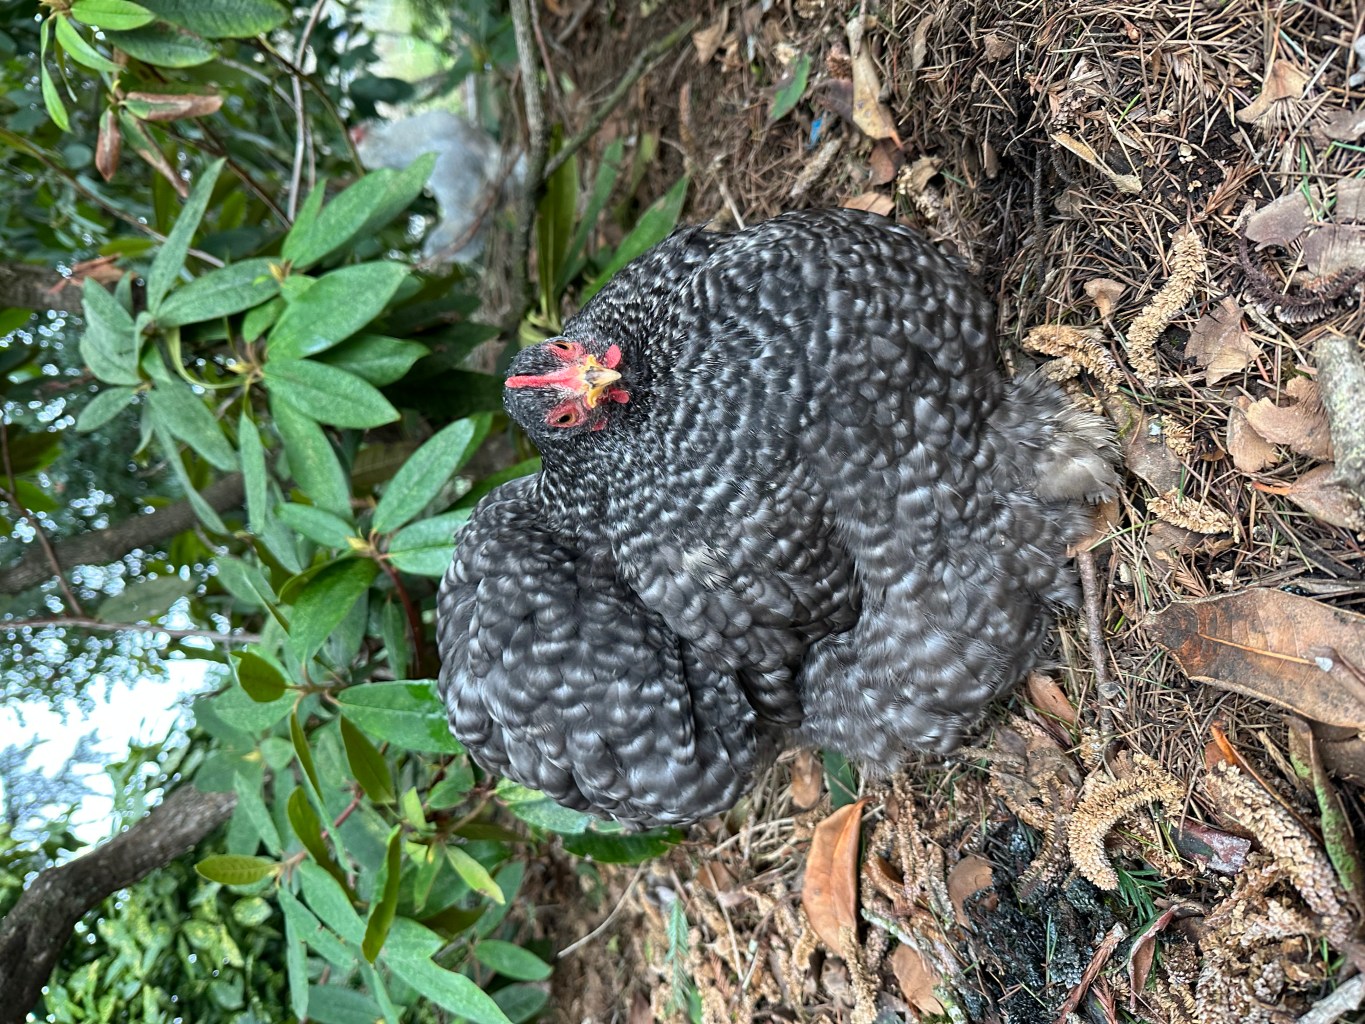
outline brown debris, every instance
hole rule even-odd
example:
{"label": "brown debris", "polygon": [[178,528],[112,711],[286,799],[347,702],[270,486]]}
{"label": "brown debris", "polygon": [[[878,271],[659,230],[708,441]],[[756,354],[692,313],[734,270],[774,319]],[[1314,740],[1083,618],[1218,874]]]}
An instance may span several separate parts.
{"label": "brown debris", "polygon": [[1089,331],[1063,325],[1036,326],[1026,333],[1021,343],[1026,350],[1069,360],[1089,372],[1109,390],[1116,391],[1121,381],[1120,371],[1104,345],[1103,335],[1096,331]]}
{"label": "brown debris", "polygon": [[1258,356],[1259,350],[1243,326],[1243,314],[1240,305],[1230,297],[1225,297],[1214,310],[1200,318],[1186,343],[1186,353],[1205,369],[1207,381],[1212,384],[1241,371]]}
{"label": "brown debris", "polygon": [[1202,242],[1194,231],[1185,228],[1174,235],[1170,264],[1170,278],[1134,320],[1127,334],[1127,350],[1133,369],[1144,383],[1155,386],[1160,377],[1155,351],[1155,344],[1160,335],[1193,297],[1196,284],[1208,271]]}
{"label": "brown debris", "polygon": [[1295,377],[1287,383],[1285,390],[1290,402],[1279,406],[1270,398],[1259,399],[1246,409],[1245,414],[1251,427],[1267,441],[1285,445],[1295,452],[1314,458],[1327,460],[1332,458],[1331,437],[1326,414],[1314,382],[1306,377]]}
{"label": "brown debris", "polygon": [[1111,830],[1122,820],[1148,804],[1161,803],[1171,810],[1177,809],[1184,797],[1184,786],[1153,759],[1139,751],[1119,756],[1116,766],[1117,776],[1111,779],[1102,769],[1092,772],[1083,784],[1078,802],[1068,827],[1068,845],[1071,858],[1080,874],[1101,889],[1111,891],[1119,888],[1119,878],[1105,851],[1105,840]]}

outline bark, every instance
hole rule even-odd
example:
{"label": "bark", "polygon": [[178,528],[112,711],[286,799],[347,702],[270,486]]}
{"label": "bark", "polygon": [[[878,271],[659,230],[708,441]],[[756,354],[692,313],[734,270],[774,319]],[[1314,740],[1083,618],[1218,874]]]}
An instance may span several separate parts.
{"label": "bark", "polygon": [[[179,533],[192,527],[196,520],[194,511],[187,501],[182,500],[158,509],[150,514],[134,516],[109,528],[75,536],[54,545],[55,560],[63,571],[83,564],[110,564],[135,549],[154,547]],[[51,561],[37,545],[33,545],[20,561],[0,572],[0,594],[20,593],[54,576],[56,571]],[[214,510],[220,513],[241,506],[244,500],[244,483],[241,474],[231,474],[204,488],[202,496]]]}
{"label": "bark", "polygon": [[1357,341],[1333,332],[1316,341],[1314,352],[1322,398],[1328,417],[1335,456],[1337,477],[1365,508],[1365,399],[1365,364]]}
{"label": "bark", "polygon": [[0,307],[16,307],[34,310],[80,311],[81,305],[81,293],[78,283],[71,282],[53,269],[44,266],[16,263],[0,263]]}
{"label": "bark", "polygon": [[39,873],[0,924],[0,991],[6,997],[0,1001],[0,1024],[21,1024],[36,1003],[78,920],[109,895],[134,883],[193,848],[228,819],[237,800],[234,793],[205,793],[186,785],[172,793],[144,819],[108,842],[66,863]]}

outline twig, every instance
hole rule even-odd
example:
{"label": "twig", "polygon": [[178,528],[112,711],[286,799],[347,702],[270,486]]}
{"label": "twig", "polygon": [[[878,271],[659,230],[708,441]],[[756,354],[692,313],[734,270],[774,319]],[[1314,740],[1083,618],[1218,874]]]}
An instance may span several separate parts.
{"label": "twig", "polygon": [[529,0],[510,0],[510,5],[526,115],[528,139],[526,186],[522,194],[512,250],[512,280],[509,284],[509,323],[503,326],[510,332],[519,324],[526,307],[529,289],[529,261],[532,233],[538,201],[546,175],[548,140],[543,104],[538,82],[539,77]]}
{"label": "twig", "polygon": [[24,628],[71,627],[107,632],[135,632],[164,634],[175,640],[192,638],[227,644],[251,644],[260,642],[260,635],[245,632],[228,634],[192,629],[176,629],[155,625],[106,622],[85,616],[59,616],[36,619],[0,620],[0,632]]}
{"label": "twig", "polygon": [[396,570],[386,559],[380,559],[379,563],[392,582],[401,602],[413,644],[414,656],[414,666],[419,678],[426,678],[427,662],[427,646],[420,612]]}
{"label": "twig", "polygon": [[1103,639],[1100,595],[1093,553],[1087,549],[1078,552],[1077,557],[1082,587],[1086,630],[1089,652],[1096,678],[1099,712],[1098,717],[1101,736],[1107,739],[1113,735],[1114,729],[1113,705],[1118,696],[1117,688],[1110,675]]}
{"label": "twig", "polygon": [[65,579],[55,552],[39,520],[18,497],[16,480],[14,475],[9,447],[8,424],[0,421],[0,454],[3,458],[3,469],[5,474],[7,489],[4,495],[5,499],[16,508],[29,523],[33,530],[37,541],[42,548],[70,608],[77,615],[83,615],[84,611]]}
{"label": "twig", "polygon": [[[655,63],[693,30],[699,21],[694,17],[681,24],[667,35],[649,46],[641,53],[580,131],[570,138],[548,163],[544,170],[544,177],[549,177],[596,133],[607,118],[620,103],[630,89]],[[514,17],[517,4],[513,3]]]}
{"label": "twig", "polygon": [[1119,944],[1126,936],[1126,932],[1122,924],[1115,924],[1100,943],[1077,985],[1072,990],[1056,1015],[1056,1024],[1065,1024],[1067,1018],[1079,1005],[1086,991],[1112,955]]}
{"label": "twig", "polygon": [[[308,127],[305,114],[302,75],[303,57],[307,50],[310,38],[326,0],[316,0],[300,37],[295,57],[299,72],[292,76],[291,85],[297,125],[294,157],[287,202],[287,219],[292,223],[297,212],[305,149],[308,141]],[[310,187],[313,181],[310,173]]]}
{"label": "twig", "polygon": [[625,904],[644,871],[645,865],[641,864],[609,915],[594,929],[562,950],[557,954],[556,959],[562,959],[570,954],[602,933],[612,922]]}

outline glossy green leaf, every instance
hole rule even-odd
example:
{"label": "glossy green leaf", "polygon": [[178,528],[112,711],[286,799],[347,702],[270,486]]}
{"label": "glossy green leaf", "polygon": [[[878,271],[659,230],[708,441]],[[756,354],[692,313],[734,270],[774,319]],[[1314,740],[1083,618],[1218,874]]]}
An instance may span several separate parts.
{"label": "glossy green leaf", "polygon": [[428,681],[401,681],[382,683],[372,683],[349,687],[336,694],[349,719],[371,736],[406,750],[423,753],[462,753],[463,749],[450,733],[445,708]]}
{"label": "glossy green leaf", "polygon": [[322,835],[321,822],[303,788],[296,788],[290,794],[287,805],[287,815],[291,827],[305,849],[317,864],[325,870],[342,886],[346,885],[345,874],[336,862],[328,848]]}
{"label": "glossy green leaf", "polygon": [[249,526],[254,535],[260,536],[266,529],[270,520],[268,475],[264,449],[258,428],[250,417],[248,408],[243,408],[238,423],[238,451],[242,467]]}
{"label": "glossy green leaf", "polygon": [[594,282],[585,289],[580,301],[585,302],[599,291],[625,265],[668,237],[675,228],[686,196],[689,180],[685,175],[669,191],[646,210],[626,237],[620,244],[605,268]]}
{"label": "glossy green leaf", "polygon": [[195,866],[197,873],[208,880],[228,885],[239,886],[251,885],[275,873],[279,866],[275,861],[253,856],[227,855],[211,855],[198,862]]}
{"label": "glossy green leaf", "polygon": [[558,289],[562,291],[582,269],[587,241],[614,189],[622,167],[624,141],[618,137],[608,144],[602,154],[594,184],[593,191],[569,245],[557,283]]}
{"label": "glossy green leaf", "polygon": [[812,60],[808,54],[802,54],[790,68],[781,85],[775,93],[768,118],[770,124],[789,114],[804,95],[807,87]]}
{"label": "glossy green leaf", "polygon": [[334,270],[318,278],[302,296],[289,302],[270,334],[267,350],[270,360],[296,359],[323,352],[361,330],[381,313],[408,274],[408,269],[400,264],[385,261],[365,263]]}
{"label": "glossy green leaf", "polygon": [[383,952],[384,963],[401,979],[421,995],[447,1011],[479,1024],[510,1024],[506,1016],[489,997],[470,978],[441,968],[430,959],[442,944],[439,936],[414,921],[400,917],[395,920]]}
{"label": "glossy green leaf", "polygon": [[197,490],[184,466],[173,437],[153,419],[154,433],[161,447],[167,456],[167,462],[185,495],[186,499],[202,524],[211,532],[224,535],[229,532],[219,515]]}
{"label": "glossy green leaf", "polygon": [[271,358],[263,369],[264,384],[273,396],[282,398],[301,412],[320,423],[360,429],[374,427],[397,420],[400,414],[379,391],[363,379],[327,364],[308,359]]}
{"label": "glossy green leaf", "polygon": [[595,819],[584,813],[560,806],[540,792],[504,779],[497,784],[496,793],[506,804],[513,815],[533,826],[567,835],[581,833],[593,825]]}
{"label": "glossy green leaf", "polygon": [[120,70],[119,66],[101,54],[87,41],[79,33],[67,16],[58,13],[54,18],[56,40],[72,59],[78,63],[94,71],[112,73]]}
{"label": "glossy green leaf", "polygon": [[166,575],[129,584],[123,591],[106,599],[100,604],[96,614],[99,619],[105,622],[126,623],[149,622],[166,614],[177,601],[194,592],[197,584],[174,575]]}
{"label": "glossy green leaf", "polygon": [[158,327],[166,328],[210,320],[240,312],[266,302],[278,293],[280,285],[270,270],[274,261],[260,257],[209,271],[170,293],[155,315]]}
{"label": "glossy green leaf", "polygon": [[103,427],[130,405],[136,392],[135,388],[128,386],[116,386],[101,390],[83,409],[77,419],[75,427],[78,432],[87,433]]}
{"label": "glossy green leaf", "polygon": [[310,909],[320,920],[344,939],[358,946],[363,939],[364,925],[354,908],[346,891],[333,877],[320,867],[308,861],[299,864],[297,873],[302,886],[303,895]]}
{"label": "glossy green leaf", "polygon": [[318,923],[287,888],[281,887],[278,896],[285,923],[285,942],[286,974],[289,984],[290,1009],[299,1020],[306,1019],[309,1009],[309,988],[307,966],[307,954],[304,945],[304,935],[318,928]]}
{"label": "glossy green leaf", "polygon": [[143,4],[158,17],[206,38],[245,38],[265,33],[283,24],[288,16],[288,10],[272,0],[142,0]]}
{"label": "glossy green leaf", "polygon": [[321,797],[321,788],[311,750],[296,711],[290,715],[289,723],[291,740],[301,767],[312,786],[314,793]]}
{"label": "glossy green leaf", "polygon": [[446,767],[446,776],[438,783],[431,788],[428,794],[428,803],[430,807],[437,810],[450,808],[459,805],[474,785],[473,773],[467,762],[461,760],[452,763]]}
{"label": "glossy green leaf", "polygon": [[384,944],[396,916],[401,877],[401,848],[402,826],[395,826],[390,832],[387,843],[385,861],[376,880],[375,887],[380,896],[371,906],[362,943],[362,951],[368,961],[374,964]]}
{"label": "glossy green leaf", "polygon": [[420,521],[404,528],[394,535],[388,547],[388,559],[392,565],[404,572],[436,578],[442,577],[450,564],[455,546],[454,533],[467,522],[472,513],[472,509],[458,509],[452,512]]}
{"label": "glossy green leaf", "polygon": [[541,981],[550,977],[553,968],[533,953],[507,941],[486,939],[478,943],[474,949],[474,955],[477,960],[505,977],[522,981]]}
{"label": "glossy green leaf", "polygon": [[56,126],[64,133],[70,130],[69,117],[57,86],[50,73],[47,58],[49,31],[47,22],[39,26],[40,50],[39,66],[40,80],[40,89],[48,115]]}
{"label": "glossy green leaf", "polygon": [[236,453],[225,437],[219,424],[203,400],[195,394],[188,383],[173,381],[165,384],[157,382],[148,393],[150,412],[155,424],[186,444],[217,469],[227,472],[237,469]]}
{"label": "glossy green leaf", "polygon": [[238,686],[210,698],[200,698],[209,703],[214,713],[227,724],[249,735],[254,735],[271,728],[286,717],[294,706],[293,695],[287,695],[275,701],[265,704],[255,701]]}
{"label": "glossy green leaf", "polygon": [[423,191],[435,165],[437,155],[433,152],[418,157],[388,180],[388,188],[384,196],[374,204],[361,231],[361,235],[374,232],[388,224],[408,208]]}
{"label": "glossy green leaf", "polygon": [[367,559],[346,558],[328,565],[312,578],[294,603],[291,618],[291,644],[301,659],[307,660],[318,650],[329,635],[344,619],[358,599],[364,595],[379,572],[378,565]]}
{"label": "glossy green leaf", "polygon": [[417,792],[415,787],[409,787],[402,795],[400,802],[400,808],[403,819],[416,830],[420,831],[424,828],[427,822],[421,799]]}
{"label": "glossy green leaf", "polygon": [[345,341],[317,356],[320,361],[353,374],[379,388],[402,378],[416,361],[428,353],[426,346],[413,342],[372,334],[360,334]]}
{"label": "glossy green leaf", "polygon": [[183,268],[190,245],[204,215],[215,184],[225,161],[220,158],[208,166],[196,182],[165,242],[158,252],[146,277],[146,298],[148,310],[155,316],[159,314],[161,303]]}
{"label": "glossy green leaf", "polygon": [[270,703],[280,699],[284,694],[288,684],[287,678],[277,666],[256,652],[248,650],[238,653],[235,657],[235,662],[237,678],[244,691],[254,700],[260,703]]}
{"label": "glossy green leaf", "polygon": [[549,994],[543,986],[524,984],[514,984],[501,987],[492,993],[493,999],[514,1024],[520,1024],[533,1018],[543,1010],[548,1002]]}
{"label": "glossy green leaf", "polygon": [[81,22],[109,31],[129,30],[141,27],[154,20],[154,15],[144,7],[129,0],[74,0],[69,12]]}
{"label": "glossy green leaf", "polygon": [[589,858],[602,863],[637,864],[661,855],[681,841],[681,835],[673,830],[641,835],[605,835],[593,832],[584,832],[563,838],[564,848],[577,856]]}
{"label": "glossy green leaf", "polygon": [[348,520],[351,515],[349,481],[334,449],[320,426],[312,419],[289,403],[273,395],[270,405],[273,422],[282,439],[292,475],[299,487],[314,504]]}
{"label": "glossy green leaf", "polygon": [[247,819],[253,832],[257,835],[272,855],[279,856],[283,849],[279,834],[262,797],[260,784],[239,773],[234,777],[234,788],[237,795],[237,805],[233,813],[242,815]]}
{"label": "glossy green leaf", "polygon": [[385,758],[366,736],[343,715],[340,719],[340,729],[348,762],[355,779],[373,803],[382,805],[392,803],[396,796],[390,770]]}
{"label": "glossy green leaf", "polygon": [[377,1002],[365,994],[343,985],[326,984],[309,986],[308,994],[308,1018],[318,1024],[376,1024],[383,1016],[383,1012]]}
{"label": "glossy green leaf", "polygon": [[390,671],[393,676],[400,679],[407,676],[411,657],[411,638],[406,617],[400,601],[390,598],[383,607],[381,630]]}
{"label": "glossy green leaf", "polygon": [[449,482],[457,470],[467,461],[489,430],[491,417],[483,415],[453,422],[426,441],[404,464],[385,488],[374,515],[373,528],[381,533],[391,533],[408,522],[425,508]]}
{"label": "glossy green leaf", "polygon": [[285,307],[284,299],[276,297],[248,310],[242,321],[241,335],[244,341],[254,343],[272,327]]}
{"label": "glossy green leaf", "polygon": [[278,506],[275,513],[285,525],[318,544],[331,548],[349,550],[349,540],[355,537],[355,530],[347,521],[332,513],[317,507],[290,503]]}
{"label": "glossy green leaf", "polygon": [[141,380],[138,365],[139,361],[140,341],[131,316],[97,281],[87,279],[82,288],[86,327],[79,344],[81,358],[95,376],[106,383],[120,385],[137,385]]}

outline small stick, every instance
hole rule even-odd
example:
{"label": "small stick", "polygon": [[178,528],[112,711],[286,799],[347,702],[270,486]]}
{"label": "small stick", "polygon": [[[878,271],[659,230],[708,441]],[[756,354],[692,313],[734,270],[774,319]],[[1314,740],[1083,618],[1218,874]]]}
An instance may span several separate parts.
{"label": "small stick", "polygon": [[1088,548],[1077,553],[1083,596],[1086,629],[1089,652],[1096,678],[1099,707],[1099,726],[1102,737],[1108,739],[1114,735],[1113,705],[1118,698],[1118,690],[1108,671],[1108,662],[1103,640],[1100,594],[1093,554]]}

